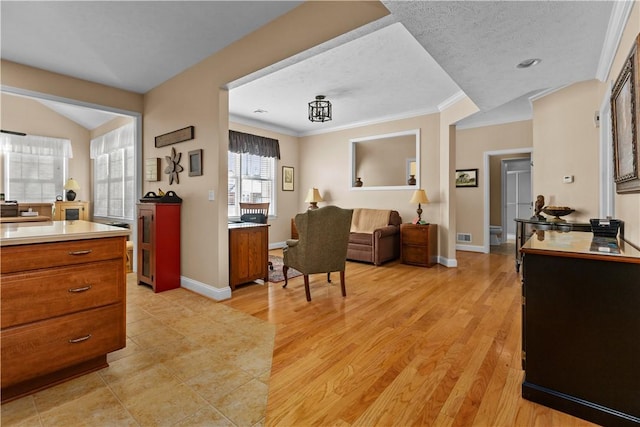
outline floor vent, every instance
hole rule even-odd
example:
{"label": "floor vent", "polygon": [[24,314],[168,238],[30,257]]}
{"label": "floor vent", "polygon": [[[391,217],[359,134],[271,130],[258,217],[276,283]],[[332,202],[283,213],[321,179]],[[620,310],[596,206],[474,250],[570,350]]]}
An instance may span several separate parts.
{"label": "floor vent", "polygon": [[472,235],[469,233],[457,233],[457,241],[460,242],[464,242],[468,243],[472,241]]}

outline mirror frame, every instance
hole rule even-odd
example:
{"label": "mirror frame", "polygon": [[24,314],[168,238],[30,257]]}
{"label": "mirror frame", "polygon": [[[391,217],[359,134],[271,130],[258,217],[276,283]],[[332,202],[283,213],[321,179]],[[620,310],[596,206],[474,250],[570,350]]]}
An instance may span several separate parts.
{"label": "mirror frame", "polygon": [[[371,136],[349,139],[350,147],[349,146],[350,164],[350,176],[349,189],[353,191],[384,190],[414,190],[420,188],[421,155],[420,154],[420,128]],[[416,166],[416,185],[384,186],[368,186],[356,187],[354,183],[356,179],[356,144],[363,142],[374,141],[387,138],[392,138],[406,135],[415,135],[415,156]]]}

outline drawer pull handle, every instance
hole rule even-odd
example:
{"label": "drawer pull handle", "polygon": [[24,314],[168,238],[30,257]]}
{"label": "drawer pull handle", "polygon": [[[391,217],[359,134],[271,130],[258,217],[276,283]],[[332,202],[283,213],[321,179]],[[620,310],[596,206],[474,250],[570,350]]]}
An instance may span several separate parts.
{"label": "drawer pull handle", "polygon": [[88,286],[76,288],[68,289],[68,292],[73,293],[78,293],[87,291],[91,289],[92,287],[93,286],[89,285]]}
{"label": "drawer pull handle", "polygon": [[70,339],[68,342],[73,344],[83,342],[91,338],[92,335],[90,334],[87,335],[79,338],[74,339]]}
{"label": "drawer pull handle", "polygon": [[78,251],[71,251],[67,253],[70,255],[76,256],[81,255],[86,255],[91,253],[93,251],[91,250],[82,250]]}

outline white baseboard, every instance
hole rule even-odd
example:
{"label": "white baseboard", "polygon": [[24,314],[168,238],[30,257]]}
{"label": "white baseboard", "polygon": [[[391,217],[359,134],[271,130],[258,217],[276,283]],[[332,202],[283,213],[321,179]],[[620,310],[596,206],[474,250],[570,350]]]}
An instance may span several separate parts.
{"label": "white baseboard", "polygon": [[211,298],[217,301],[225,300],[231,298],[231,289],[229,286],[222,288],[216,288],[210,285],[188,278],[184,276],[181,276],[181,286],[189,290],[204,296]]}
{"label": "white baseboard", "polygon": [[447,267],[448,267],[452,268],[457,267],[457,260],[455,259],[449,259],[442,256],[438,256],[438,263]]}
{"label": "white baseboard", "polygon": [[474,245],[463,245],[457,244],[456,246],[456,250],[466,251],[475,252],[485,253],[484,246]]}

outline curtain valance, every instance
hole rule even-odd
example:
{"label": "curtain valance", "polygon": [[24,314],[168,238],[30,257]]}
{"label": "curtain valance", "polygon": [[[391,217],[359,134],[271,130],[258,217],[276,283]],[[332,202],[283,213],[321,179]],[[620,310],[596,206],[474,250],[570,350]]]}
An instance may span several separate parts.
{"label": "curtain valance", "polygon": [[90,159],[96,159],[101,155],[111,153],[119,149],[129,148],[134,146],[134,133],[135,131],[133,122],[111,131],[105,134],[91,140],[90,147]]}
{"label": "curtain valance", "polygon": [[5,153],[14,153],[35,155],[44,156],[51,156],[68,158],[72,158],[73,156],[70,140],[66,139],[29,135],[19,135],[0,133],[0,152]]}
{"label": "curtain valance", "polygon": [[279,141],[275,139],[229,130],[229,151],[242,154],[245,153],[256,155],[263,157],[272,157],[280,159]]}

